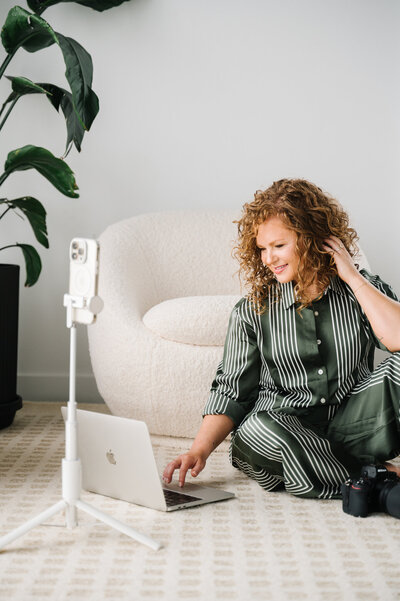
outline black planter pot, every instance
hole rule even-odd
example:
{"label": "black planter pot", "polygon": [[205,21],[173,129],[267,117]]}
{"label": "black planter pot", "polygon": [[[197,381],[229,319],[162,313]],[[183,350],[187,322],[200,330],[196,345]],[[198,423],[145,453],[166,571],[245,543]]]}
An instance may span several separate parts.
{"label": "black planter pot", "polygon": [[0,264],[0,429],[6,428],[12,424],[16,411],[22,407],[22,398],[16,393],[17,379],[18,330],[19,296],[19,265]]}

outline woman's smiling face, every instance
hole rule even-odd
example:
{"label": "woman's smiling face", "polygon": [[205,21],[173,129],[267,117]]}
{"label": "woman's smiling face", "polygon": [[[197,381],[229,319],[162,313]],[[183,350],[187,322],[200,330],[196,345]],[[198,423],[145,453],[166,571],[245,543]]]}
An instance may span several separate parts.
{"label": "woman's smiling face", "polygon": [[297,272],[299,261],[299,257],[296,246],[297,236],[295,232],[289,229],[279,217],[275,216],[270,218],[259,226],[256,241],[257,246],[261,251],[261,261],[272,271],[278,282],[283,283],[292,281],[296,282]]}

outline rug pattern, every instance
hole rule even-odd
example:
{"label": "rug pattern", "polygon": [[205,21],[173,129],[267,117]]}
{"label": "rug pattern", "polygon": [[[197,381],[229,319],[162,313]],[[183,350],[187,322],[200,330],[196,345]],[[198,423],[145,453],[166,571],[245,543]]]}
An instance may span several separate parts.
{"label": "rug pattern", "polygon": [[[96,521],[90,516],[79,512],[79,526],[72,530],[65,529],[61,513],[9,545],[0,555],[0,599],[24,601],[33,599],[54,601],[197,600],[217,600],[320,601],[385,601],[400,600],[400,521],[383,514],[373,514],[366,519],[354,518],[343,513],[340,501],[301,500],[282,492],[266,493],[254,482],[229,465],[226,449],[211,456],[202,477],[202,482],[234,491],[238,499],[171,513],[158,512],[87,492],[82,492],[82,499],[163,543],[164,548],[155,552]],[[59,405],[26,403],[11,428],[0,432],[0,537],[61,499],[60,466],[64,451],[64,431]],[[159,470],[187,446],[186,441],[157,438],[152,441]]]}

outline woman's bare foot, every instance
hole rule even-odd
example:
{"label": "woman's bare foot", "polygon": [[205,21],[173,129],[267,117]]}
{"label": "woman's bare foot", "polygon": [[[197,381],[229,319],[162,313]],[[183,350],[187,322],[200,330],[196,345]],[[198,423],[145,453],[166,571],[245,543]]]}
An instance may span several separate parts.
{"label": "woman's bare foot", "polygon": [[390,471],[391,471],[396,473],[399,478],[400,476],[400,466],[397,466],[392,464],[388,462],[385,462],[383,465]]}

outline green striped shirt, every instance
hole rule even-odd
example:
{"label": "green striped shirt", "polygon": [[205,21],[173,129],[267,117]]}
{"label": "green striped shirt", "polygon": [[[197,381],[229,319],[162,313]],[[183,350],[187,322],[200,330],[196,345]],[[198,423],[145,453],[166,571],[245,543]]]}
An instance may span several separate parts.
{"label": "green striped shirt", "polygon": [[[241,299],[233,309],[229,322],[222,360],[218,368],[203,415],[212,414],[226,414],[233,420],[236,428],[249,414],[261,411],[271,411],[300,414],[303,409],[322,405],[328,408],[328,420],[334,416],[339,406],[357,384],[370,375],[373,369],[374,352],[376,347],[386,350],[377,338],[363,310],[350,287],[339,278],[334,277],[322,296],[299,314],[296,308],[293,282],[278,284],[270,290],[267,300],[267,311],[261,315],[257,315],[246,298]],[[363,269],[359,272],[372,284],[390,298],[398,300],[391,287],[376,276]],[[280,298],[276,301],[278,285],[280,289]]]}

